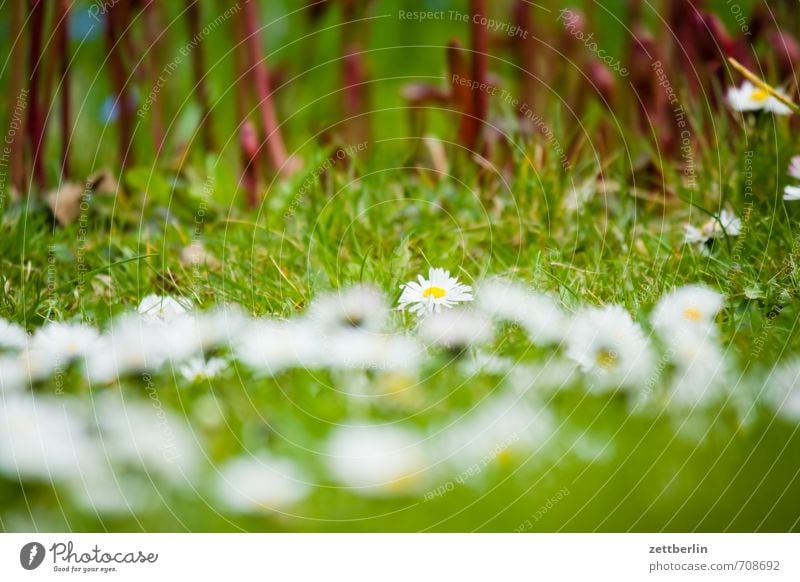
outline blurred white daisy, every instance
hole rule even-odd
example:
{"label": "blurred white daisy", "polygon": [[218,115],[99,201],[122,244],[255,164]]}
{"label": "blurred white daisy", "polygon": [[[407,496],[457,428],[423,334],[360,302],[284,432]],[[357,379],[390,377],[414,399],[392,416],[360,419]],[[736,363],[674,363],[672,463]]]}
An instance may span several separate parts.
{"label": "blurred white daisy", "polygon": [[766,111],[781,115],[790,115],[792,110],[776,98],[763,89],[757,87],[749,81],[744,81],[740,87],[731,87],[728,89],[726,99],[729,106],[735,111],[749,112],[760,111]]}
{"label": "blurred white daisy", "polygon": [[28,378],[24,367],[18,357],[10,355],[4,355],[0,357],[0,394],[7,393],[19,390],[27,384]]}
{"label": "blurred white daisy", "polygon": [[384,327],[388,314],[388,306],[382,293],[373,287],[365,285],[358,285],[338,292],[321,294],[311,303],[310,316],[313,322],[324,330],[335,332],[342,329],[350,329],[354,328],[374,332],[380,332]]}
{"label": "blurred white daisy", "polygon": [[376,496],[407,493],[413,491],[420,485],[426,466],[422,437],[413,430],[387,425],[361,425],[336,428],[330,437],[327,446],[327,463],[329,470],[334,478],[357,494]]}
{"label": "blurred white daisy", "polygon": [[226,368],[228,364],[226,359],[218,357],[213,357],[207,360],[204,357],[198,356],[189,360],[178,368],[179,373],[189,382],[196,382],[216,377],[222,373]]}
{"label": "blurred white daisy", "polygon": [[306,322],[279,322],[267,320],[259,320],[250,324],[240,335],[234,346],[234,352],[238,360],[252,369],[270,375],[274,375],[291,368],[318,368],[322,364],[324,352],[317,330]]}
{"label": "blurred white daisy", "polygon": [[187,423],[166,408],[157,397],[156,387],[151,385],[146,388],[150,393],[148,402],[125,396],[119,391],[106,391],[94,399],[92,409],[86,411],[87,421],[103,450],[115,468],[125,467],[151,476],[155,475],[177,484],[184,484],[197,476],[202,456],[196,437]]}
{"label": "blurred white daisy", "polygon": [[633,321],[629,313],[622,306],[611,305],[601,308],[585,308],[574,317],[567,339],[567,357],[578,363],[584,372],[590,374],[590,381],[600,387],[610,387],[621,386],[638,387],[651,374],[654,360],[652,348],[640,326]]}
{"label": "blurred white daisy", "polygon": [[566,318],[554,299],[548,295],[532,291],[520,284],[499,279],[493,279],[481,283],[476,292],[477,307],[494,319],[516,323],[524,329],[532,342],[540,345],[558,343],[562,340]]}
{"label": "blurred white daisy", "polygon": [[402,292],[398,301],[400,309],[407,309],[411,312],[421,316],[425,316],[435,312],[440,312],[443,307],[450,308],[459,303],[473,301],[472,288],[459,282],[457,278],[451,277],[449,271],[439,268],[430,268],[427,281],[422,275],[418,275],[418,280],[409,282],[401,286]]}
{"label": "blurred white daisy", "polygon": [[102,337],[96,349],[87,355],[85,365],[87,375],[90,381],[101,382],[110,382],[128,374],[156,370],[168,359],[168,347],[174,328],[170,326],[148,324],[136,315],[123,315],[116,319],[110,328]]}
{"label": "blurred white daisy", "polygon": [[727,373],[727,364],[716,338],[712,332],[702,333],[694,332],[683,329],[675,334],[667,344],[668,354],[676,365],[668,401],[669,405],[684,408],[698,408],[718,397],[726,385]]}
{"label": "blurred white daisy", "polygon": [[671,337],[677,335],[683,329],[693,330],[705,335],[713,324],[724,303],[724,297],[716,291],[703,285],[687,285],[675,289],[662,296],[653,310],[650,319],[653,326],[665,340],[669,341]]}
{"label": "blurred white daisy", "polygon": [[284,510],[301,501],[307,496],[310,490],[308,483],[296,465],[287,459],[278,458],[264,454],[254,456],[241,456],[230,460],[220,467],[215,486],[216,496],[220,504],[234,511],[244,513],[257,513]]}
{"label": "blurred white daisy", "polygon": [[378,335],[356,330],[350,330],[323,337],[321,349],[325,354],[320,356],[320,360],[324,365],[334,369],[353,369],[387,371],[410,372],[417,369],[425,352],[424,348],[415,340],[402,334]]}
{"label": "blurred white daisy", "polygon": [[462,417],[455,419],[434,438],[434,447],[438,456],[437,460],[461,470],[471,468],[476,475],[491,465],[502,464],[521,453],[529,454],[545,444],[554,431],[554,423],[549,413],[534,407],[516,395],[504,394],[499,396],[491,396]]}
{"label": "blurred white daisy", "polygon": [[192,327],[200,346],[204,350],[219,348],[230,348],[251,321],[241,308],[235,305],[224,305],[205,312],[194,313],[191,318],[181,318],[180,325],[186,324]]}
{"label": "blurred white daisy", "polygon": [[88,431],[66,397],[56,399],[28,394],[6,396],[0,400],[0,472],[13,480],[25,480],[30,479],[47,481],[71,478],[80,464],[81,459],[92,453]]}
{"label": "blurred white daisy", "polygon": [[4,319],[0,318],[0,352],[5,351],[20,351],[27,347],[29,337],[24,328],[16,324],[9,322]]}
{"label": "blurred white daisy", "polygon": [[800,180],[800,155],[792,157],[787,171],[788,175],[796,179]]}
{"label": "blurred white daisy", "polygon": [[795,201],[800,200],[800,186],[794,185],[788,185],[784,187],[783,196],[783,201]]}
{"label": "blurred white daisy", "polygon": [[699,228],[689,224],[684,225],[684,240],[685,244],[693,244],[702,252],[707,253],[712,247],[715,240],[726,235],[730,237],[738,236],[741,232],[742,228],[742,221],[734,214],[728,210],[722,209],[718,218],[712,218],[699,227]]}
{"label": "blurred white daisy", "polygon": [[81,323],[73,323],[53,322],[47,324],[35,332],[30,343],[31,349],[61,364],[84,358],[97,349],[100,339],[100,334],[95,328]]}
{"label": "blurred white daisy", "polygon": [[162,296],[155,294],[149,294],[143,298],[138,308],[138,312],[147,323],[171,323],[178,319],[186,316],[193,307],[193,303],[188,298],[182,298],[176,299],[169,296]]}
{"label": "blurred white daisy", "polygon": [[796,423],[800,422],[800,358],[795,360],[775,366],[771,372],[769,380],[765,385],[765,398],[777,414],[788,421]]}
{"label": "blurred white daisy", "polygon": [[487,316],[477,310],[465,309],[454,309],[431,315],[420,324],[420,331],[422,338],[431,344],[444,347],[454,351],[460,352],[473,345],[484,343],[492,339],[492,322]]}

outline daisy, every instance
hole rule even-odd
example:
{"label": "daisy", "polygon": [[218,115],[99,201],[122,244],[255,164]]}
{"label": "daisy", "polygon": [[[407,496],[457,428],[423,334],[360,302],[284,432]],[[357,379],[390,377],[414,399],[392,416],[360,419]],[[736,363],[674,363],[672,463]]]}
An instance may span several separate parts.
{"label": "daisy", "polygon": [[418,281],[411,281],[401,286],[402,293],[398,301],[400,309],[406,309],[420,316],[424,316],[440,312],[443,307],[450,308],[461,302],[473,301],[472,287],[460,283],[457,278],[451,277],[449,271],[438,268],[430,268],[427,280],[419,274]]}
{"label": "daisy", "polygon": [[342,329],[356,328],[379,333],[383,328],[386,322],[388,314],[388,306],[382,293],[373,287],[365,285],[358,285],[337,293],[328,293],[318,296],[311,305],[310,316],[313,322],[324,330],[335,331]]}
{"label": "daisy", "polygon": [[19,351],[25,349],[28,343],[28,335],[24,328],[16,324],[9,322],[4,319],[0,318],[0,352],[7,351]]}
{"label": "daisy", "polygon": [[412,372],[420,366],[425,350],[416,340],[404,335],[377,335],[355,330],[351,330],[324,337],[322,349],[325,353],[321,358],[324,365],[334,369],[355,369],[406,372]]}
{"label": "daisy", "polygon": [[155,325],[146,323],[137,315],[123,315],[117,319],[99,341],[94,350],[86,356],[85,367],[89,380],[104,383],[113,381],[127,374],[156,370],[168,360],[169,346],[175,336],[176,326]]}
{"label": "daisy", "polygon": [[800,180],[800,156],[794,156],[790,159],[790,163],[788,168],[788,172],[787,172],[789,176]]}
{"label": "daisy", "polygon": [[224,358],[214,357],[207,360],[202,357],[194,357],[178,368],[179,373],[189,382],[196,382],[213,378],[219,375],[226,369],[228,362]]}
{"label": "daisy", "polygon": [[278,322],[266,320],[259,320],[251,324],[240,336],[234,346],[234,351],[239,361],[253,369],[269,375],[275,375],[287,369],[296,367],[305,368],[318,368],[322,363],[324,354],[315,328],[304,322]]}
{"label": "daisy", "polygon": [[328,468],[335,479],[358,494],[376,496],[407,493],[413,491],[420,484],[423,473],[426,467],[422,437],[411,430],[389,425],[363,425],[359,426],[343,426],[335,429],[327,444]]}
{"label": "daisy", "polygon": [[242,513],[253,513],[283,510],[301,501],[308,495],[310,488],[298,467],[287,459],[278,458],[265,454],[254,456],[240,456],[229,461],[220,467],[216,482],[216,496],[220,503],[231,510]]}
{"label": "daisy", "polygon": [[220,348],[230,348],[251,321],[239,306],[231,305],[225,305],[206,312],[196,313],[191,317],[179,319],[179,325],[189,325],[203,351]]}
{"label": "daisy", "polygon": [[0,356],[0,394],[7,393],[20,390],[27,383],[28,379],[23,365],[16,356]]}
{"label": "daisy", "polygon": [[578,364],[584,372],[590,374],[590,379],[603,387],[611,387],[621,385],[632,387],[640,386],[651,372],[654,358],[650,345],[640,326],[632,320],[628,312],[620,306],[611,305],[601,308],[586,308],[577,314],[569,330],[566,356]]}
{"label": "daisy", "polygon": [[651,324],[667,342],[671,343],[670,338],[676,335],[683,329],[706,334],[713,325],[715,318],[722,308],[724,303],[724,297],[716,291],[703,285],[687,285],[676,289],[664,295],[657,303],[650,317]]}
{"label": "daisy", "polygon": [[800,186],[794,185],[788,185],[784,187],[783,196],[783,201],[795,201],[800,200]]}
{"label": "daisy", "polygon": [[787,115],[792,112],[788,107],[766,91],[757,87],[748,81],[744,81],[740,87],[729,87],[726,100],[729,106],[735,111],[749,112],[760,111],[766,111],[781,115]]}
{"label": "daisy", "polygon": [[516,323],[524,329],[533,343],[542,345],[560,342],[563,338],[563,331],[566,318],[554,299],[548,295],[531,291],[522,285],[498,279],[482,282],[476,293],[477,307],[494,319]]}
{"label": "daisy", "polygon": [[697,408],[703,406],[720,395],[725,385],[727,366],[724,356],[712,332],[700,333],[682,330],[670,339],[667,353],[676,366],[670,391],[668,404],[682,408]]}
{"label": "daisy", "polygon": [[123,396],[121,392],[107,391],[94,399],[92,410],[87,411],[87,423],[103,450],[115,468],[132,469],[150,476],[155,475],[177,484],[185,483],[197,475],[199,471],[202,454],[192,430],[185,421],[162,406],[154,387],[150,387],[150,402]]}
{"label": "daisy", "polygon": [[420,332],[423,338],[431,344],[444,347],[460,353],[470,346],[490,341],[492,337],[492,329],[491,320],[481,312],[467,309],[457,309],[434,314],[423,321],[420,326]]}
{"label": "daisy", "polygon": [[732,237],[740,235],[742,228],[742,221],[734,214],[726,210],[722,210],[718,218],[712,218],[698,228],[688,224],[684,225],[685,244],[693,244],[702,252],[707,253],[712,247],[715,240],[725,235]]}
{"label": "daisy", "polygon": [[71,478],[80,464],[80,460],[91,453],[91,444],[86,427],[64,397],[57,399],[38,396],[29,393],[0,399],[0,472],[13,480],[38,480],[47,481]]}
{"label": "daisy", "polygon": [[171,323],[178,319],[186,316],[193,307],[192,302],[186,298],[182,298],[176,299],[169,296],[161,296],[154,294],[150,294],[143,298],[138,308],[138,312],[147,323]]}
{"label": "daisy", "polygon": [[554,423],[549,414],[532,406],[527,402],[512,394],[504,394],[499,396],[493,396],[482,402],[465,415],[452,421],[450,425],[440,431],[435,439],[435,446],[438,451],[442,461],[461,470],[472,467],[478,472],[493,464],[505,462],[517,453],[530,452],[546,443],[554,428]]}
{"label": "daisy", "polygon": [[75,324],[55,322],[48,324],[36,331],[31,341],[31,349],[37,351],[59,363],[66,363],[84,358],[97,348],[100,337],[99,332],[92,327],[79,323]]}
{"label": "daisy", "polygon": [[766,385],[767,389],[766,398],[778,415],[793,423],[800,422],[800,360],[795,360],[787,364],[783,364],[774,368]]}

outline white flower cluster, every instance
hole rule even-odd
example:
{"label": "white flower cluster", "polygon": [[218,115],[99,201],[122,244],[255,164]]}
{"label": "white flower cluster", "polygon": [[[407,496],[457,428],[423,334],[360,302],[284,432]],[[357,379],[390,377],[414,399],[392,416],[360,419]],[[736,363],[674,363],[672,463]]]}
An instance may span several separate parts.
{"label": "white flower cluster", "polygon": [[[230,306],[199,313],[187,299],[146,296],[136,312],[117,317],[103,333],[80,323],[49,323],[30,335],[19,326],[0,320],[0,473],[10,479],[51,481],[64,486],[81,506],[103,512],[132,511],[147,501],[142,484],[156,478],[169,484],[192,483],[201,475],[221,504],[233,512],[284,511],[303,500],[315,488],[311,476],[324,472],[329,480],[353,494],[368,496],[423,493],[449,475],[472,480],[515,455],[531,455],[547,445],[554,433],[555,420],[530,389],[533,384],[569,388],[581,384],[593,393],[623,390],[637,410],[659,410],[665,406],[689,413],[725,397],[731,367],[720,344],[715,321],[723,306],[723,296],[708,287],[692,285],[675,289],[659,299],[645,328],[620,305],[584,306],[569,314],[555,297],[503,279],[483,280],[474,291],[443,270],[432,269],[427,277],[405,285],[398,306],[418,316],[407,332],[396,326],[398,318],[379,289],[363,285],[317,296],[306,312],[288,320],[253,318]],[[294,460],[265,451],[229,458],[214,469],[211,477],[202,471],[203,448],[188,424],[163,408],[150,375],[171,367],[189,383],[223,374],[234,359],[258,375],[274,376],[292,369],[325,369],[349,381],[406,378],[411,385],[426,366],[456,364],[461,373],[499,375],[503,386],[468,411],[421,431],[404,423],[366,423],[356,417],[332,430],[319,449],[320,470],[309,472]],[[800,421],[800,366],[776,369],[766,401],[784,417]],[[73,395],[49,396],[25,388],[69,371],[84,375],[92,388],[88,398]],[[550,354],[545,366],[516,361],[496,343],[497,330],[524,333],[535,352]],[[114,382],[129,375],[140,375],[147,380],[151,399],[127,398]]]}

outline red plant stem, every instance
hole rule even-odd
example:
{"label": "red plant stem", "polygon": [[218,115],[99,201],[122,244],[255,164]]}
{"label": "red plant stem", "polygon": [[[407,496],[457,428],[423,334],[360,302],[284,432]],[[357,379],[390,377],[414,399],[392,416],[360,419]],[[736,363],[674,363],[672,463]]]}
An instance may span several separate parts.
{"label": "red plant stem", "polygon": [[536,62],[534,50],[534,42],[531,37],[532,29],[531,6],[527,0],[516,0],[514,7],[514,24],[524,31],[524,35],[515,37],[513,44],[518,65],[521,69],[521,94],[523,101],[530,108],[534,107],[536,79]]}
{"label": "red plant stem", "polygon": [[134,164],[134,154],[132,150],[133,134],[132,124],[133,120],[132,102],[129,97],[127,87],[127,75],[122,52],[123,46],[121,36],[126,22],[128,22],[129,8],[127,0],[122,0],[108,11],[106,22],[106,38],[108,47],[112,84],[117,97],[118,120],[120,125],[119,138],[120,167],[124,169]]}
{"label": "red plant stem", "polygon": [[274,168],[286,174],[290,174],[294,168],[290,165],[278,123],[270,87],[269,74],[265,57],[262,57],[260,44],[258,24],[260,20],[255,1],[245,2],[243,13],[247,46],[259,99],[259,105],[267,149],[271,158]]}
{"label": "red plant stem", "polygon": [[44,26],[45,22],[45,3],[40,0],[31,0],[30,24],[31,28],[31,35],[29,47],[29,58],[28,62],[30,73],[29,80],[30,84],[31,104],[27,128],[28,139],[31,149],[33,172],[33,180],[39,189],[45,186],[45,175],[43,163],[42,141],[44,140],[44,125],[40,103],[41,63]]}
{"label": "red plant stem", "polygon": [[[18,106],[17,102],[23,99],[25,64],[25,31],[24,24],[26,9],[24,2],[12,2],[11,31],[17,31],[18,37],[9,57],[12,70],[10,85],[10,94],[15,103],[9,110],[9,126],[15,113],[19,116],[17,122],[21,131],[7,134],[10,139],[9,148],[11,183],[21,194],[25,189],[25,139],[19,135],[25,132],[27,107]],[[28,92],[24,100],[28,103],[30,94]]]}
{"label": "red plant stem", "polygon": [[68,179],[70,166],[69,161],[69,149],[71,134],[70,110],[71,106],[70,91],[69,48],[69,24],[70,0],[59,0],[58,9],[58,36],[57,43],[59,58],[61,78],[60,97],[61,139],[62,160],[61,171],[63,179]]}
{"label": "red plant stem", "polygon": [[[213,136],[211,120],[211,112],[210,97],[205,75],[206,68],[201,43],[198,44],[191,54],[191,63],[194,82],[194,91],[202,112],[202,118],[200,124],[202,142],[205,152],[214,150]],[[189,32],[193,41],[201,37],[201,16],[199,0],[187,0],[187,19]]]}
{"label": "red plant stem", "polygon": [[465,62],[462,44],[455,38],[447,47],[447,57],[449,78],[451,83],[452,99],[453,106],[461,113],[458,134],[459,143],[466,147],[474,140],[474,136],[477,132],[477,124],[473,114],[474,105],[470,87],[456,81],[459,79],[468,78],[469,74],[467,66]]}
{"label": "red plant stem", "polygon": [[[470,0],[471,15],[472,75],[473,82],[485,87],[488,79],[488,28],[479,22],[486,17],[485,0]],[[489,95],[488,91],[478,89],[473,92],[474,109],[473,113],[476,118],[475,123],[475,130],[468,147],[473,150],[477,147],[482,125],[488,115],[489,101]]]}
{"label": "red plant stem", "polygon": [[[161,72],[161,65],[163,61],[161,51],[162,44],[159,39],[161,28],[159,17],[158,7],[155,0],[147,0],[143,7],[143,13],[145,42],[147,46],[147,73],[145,77],[149,79],[157,79]],[[157,98],[151,105],[151,131],[156,157],[158,157],[164,144],[164,120],[162,100]]]}
{"label": "red plant stem", "polygon": [[248,207],[252,209],[256,208],[259,202],[258,189],[258,173],[257,162],[259,151],[259,141],[257,135],[257,131],[253,123],[246,119],[241,126],[239,135],[242,155],[243,173],[241,180],[246,194],[246,202]]}

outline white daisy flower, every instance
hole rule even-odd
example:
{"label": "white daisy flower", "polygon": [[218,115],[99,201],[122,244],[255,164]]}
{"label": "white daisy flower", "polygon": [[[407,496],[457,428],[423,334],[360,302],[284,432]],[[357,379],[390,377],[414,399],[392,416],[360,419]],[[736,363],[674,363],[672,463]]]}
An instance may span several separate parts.
{"label": "white daisy flower", "polygon": [[390,425],[361,425],[336,428],[327,443],[327,465],[334,478],[357,494],[375,496],[407,493],[416,489],[421,482],[426,466],[422,437],[414,431]]}
{"label": "white daisy flower", "polygon": [[790,163],[787,171],[788,175],[796,179],[800,180],[800,155],[794,156],[790,159]]}
{"label": "white daisy flower", "polygon": [[661,297],[653,310],[650,319],[652,325],[667,342],[671,343],[670,338],[679,334],[684,328],[705,335],[713,325],[715,318],[722,308],[724,303],[724,297],[716,291],[703,285],[688,285],[677,288]]}
{"label": "white daisy flower", "polygon": [[189,382],[196,382],[213,378],[221,374],[226,368],[228,364],[226,359],[218,357],[213,357],[207,360],[198,356],[189,360],[178,368],[179,373]]}
{"label": "white daisy flower", "polygon": [[652,371],[654,358],[651,346],[640,326],[634,322],[628,312],[622,306],[610,305],[602,308],[586,308],[576,315],[570,328],[567,340],[567,357],[578,363],[583,371],[590,374],[590,380],[602,387],[613,387],[623,385],[634,388],[640,386]]}
{"label": "white daisy flower", "polygon": [[150,386],[150,402],[125,397],[119,392],[104,392],[94,399],[94,409],[87,411],[87,420],[98,441],[114,467],[122,466],[149,474],[153,473],[177,484],[185,483],[198,475],[202,454],[194,434],[186,422],[162,406],[154,391],[156,387]]}
{"label": "white daisy flower", "polygon": [[459,303],[473,300],[471,287],[460,283],[457,278],[451,277],[449,271],[439,268],[430,268],[427,281],[422,275],[418,275],[418,280],[409,282],[401,286],[402,292],[398,301],[400,309],[406,309],[420,316],[424,316],[440,312],[443,307],[450,308]]}
{"label": "white daisy flower", "polygon": [[408,372],[416,370],[420,365],[425,350],[418,342],[404,335],[377,335],[361,331],[351,330],[323,337],[321,349],[325,352],[321,362],[333,369],[352,369]]}
{"label": "white daisy flower", "polygon": [[28,382],[28,377],[24,366],[18,357],[5,355],[0,357],[0,394],[18,391],[24,387]]}
{"label": "white daisy flower", "polygon": [[138,312],[147,323],[171,323],[178,319],[186,316],[193,307],[193,303],[188,298],[180,298],[176,299],[169,296],[160,296],[156,294],[149,294],[143,298],[138,308]]}
{"label": "white daisy flower", "polygon": [[766,385],[766,399],[779,416],[793,423],[800,422],[800,360],[795,360],[788,363],[779,365],[774,368]]}
{"label": "white daisy flower", "polygon": [[461,362],[460,368],[463,375],[470,376],[481,374],[505,376],[510,373],[515,366],[515,362],[513,359],[492,354],[481,351],[476,351],[471,357]]}
{"label": "white daisy flower", "polygon": [[180,318],[179,325],[190,325],[203,351],[220,348],[229,348],[237,341],[240,334],[244,331],[251,321],[240,307],[233,305],[226,305],[206,312],[196,313],[189,318]]}
{"label": "white daisy flower", "polygon": [[73,477],[83,458],[92,453],[90,440],[85,426],[64,397],[56,399],[28,394],[0,398],[0,472],[13,480],[61,480]]}
{"label": "white daisy flower", "polygon": [[245,513],[255,513],[285,510],[306,498],[310,490],[307,480],[295,464],[287,459],[278,458],[264,454],[253,456],[242,456],[232,459],[220,467],[215,486],[216,496],[220,504],[236,512]]}
{"label": "white daisy flower", "polygon": [[280,322],[265,320],[260,320],[252,323],[240,336],[234,347],[234,351],[238,360],[252,369],[271,375],[275,375],[287,369],[296,367],[303,368],[319,368],[322,362],[324,354],[316,328],[305,322]]}
{"label": "white daisy flower", "polygon": [[783,201],[795,201],[800,200],[800,186],[794,185],[788,185],[784,187],[783,196]]}
{"label": "white daisy flower", "polygon": [[137,315],[123,315],[113,322],[112,326],[102,337],[96,349],[87,355],[85,363],[86,372],[90,381],[106,383],[131,373],[154,371],[164,364],[168,357],[168,346],[174,330],[173,326],[148,324]]}
{"label": "white daisy flower", "polygon": [[7,321],[4,319],[0,318],[0,352],[5,351],[19,351],[23,350],[27,347],[29,337],[25,329],[18,325]]}
{"label": "white daisy flower", "polygon": [[781,115],[788,115],[792,112],[788,107],[766,91],[757,87],[748,81],[744,81],[740,87],[729,87],[726,98],[728,105],[735,111],[749,112],[760,111],[766,111]]}
{"label": "white daisy flower", "polygon": [[685,244],[693,244],[702,252],[706,253],[711,249],[715,240],[726,235],[732,237],[737,236],[741,233],[742,227],[742,221],[733,213],[723,209],[718,218],[712,218],[698,228],[688,224],[684,225],[684,240]]}
{"label": "white daisy flower", "polygon": [[379,332],[384,328],[388,315],[388,306],[382,293],[373,287],[365,285],[359,285],[334,293],[326,293],[319,296],[312,302],[310,310],[310,319],[323,330],[332,331],[356,328],[368,331]]}
{"label": "white daisy flower", "polygon": [[99,332],[92,327],[79,323],[71,323],[53,322],[46,325],[35,332],[31,341],[31,349],[61,364],[85,358],[98,348],[100,337]]}
{"label": "white daisy flower", "polygon": [[536,409],[527,402],[512,394],[504,394],[499,396],[492,396],[462,417],[454,420],[435,437],[435,447],[438,451],[438,459],[460,470],[472,467],[476,474],[492,465],[505,463],[517,454],[529,453],[542,446],[553,433],[554,421],[546,411]]}
{"label": "white daisy flower", "polygon": [[721,394],[727,375],[727,364],[713,332],[701,333],[684,329],[676,333],[668,343],[668,354],[676,365],[668,403],[681,408],[692,408],[701,407]]}
{"label": "white daisy flower", "polygon": [[558,343],[562,340],[566,318],[554,299],[548,295],[531,291],[523,285],[499,279],[493,279],[480,284],[476,294],[477,306],[491,317],[503,321],[515,322],[524,329],[533,343],[542,345]]}
{"label": "white daisy flower", "polygon": [[460,352],[473,345],[484,343],[490,341],[492,337],[492,327],[491,320],[479,311],[467,309],[455,309],[431,315],[420,324],[420,332],[422,337],[431,344],[444,347],[454,351]]}

